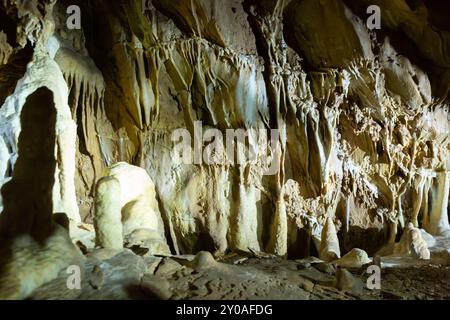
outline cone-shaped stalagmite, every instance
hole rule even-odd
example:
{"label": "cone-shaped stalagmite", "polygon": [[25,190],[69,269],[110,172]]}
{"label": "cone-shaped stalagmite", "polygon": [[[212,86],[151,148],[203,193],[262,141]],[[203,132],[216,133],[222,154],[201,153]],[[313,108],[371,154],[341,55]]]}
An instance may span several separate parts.
{"label": "cone-shaped stalagmite", "polygon": [[323,261],[329,262],[337,259],[341,256],[338,237],[337,236],[336,228],[332,218],[328,216],[326,223],[322,232],[321,244],[319,256]]}

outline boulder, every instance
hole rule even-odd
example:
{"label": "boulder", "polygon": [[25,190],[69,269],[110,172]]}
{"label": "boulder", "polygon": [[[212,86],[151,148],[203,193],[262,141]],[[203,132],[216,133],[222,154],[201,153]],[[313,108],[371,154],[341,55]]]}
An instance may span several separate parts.
{"label": "boulder", "polygon": [[341,258],[335,261],[334,263],[338,266],[344,268],[361,268],[362,266],[371,262],[371,259],[369,258],[367,253],[363,250],[355,248]]}

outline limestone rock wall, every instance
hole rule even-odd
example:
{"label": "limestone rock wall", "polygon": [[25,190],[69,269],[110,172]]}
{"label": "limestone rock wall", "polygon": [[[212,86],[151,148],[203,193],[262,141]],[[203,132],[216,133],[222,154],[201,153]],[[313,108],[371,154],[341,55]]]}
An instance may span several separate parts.
{"label": "limestone rock wall", "polygon": [[[6,12],[12,19],[19,19],[16,37],[17,46],[14,50],[20,52],[28,45],[34,46],[34,51],[29,62],[24,67],[22,75],[13,75],[17,80],[16,86],[11,95],[6,98],[0,110],[1,138],[3,142],[2,155],[2,174],[1,179],[6,182],[9,178],[13,176],[15,164],[20,152],[18,142],[22,127],[21,117],[22,109],[28,96],[41,87],[48,87],[53,93],[53,98],[57,112],[55,128],[57,141],[54,155],[58,161],[55,171],[55,183],[53,189],[53,212],[63,212],[76,222],[80,221],[78,206],[76,200],[74,177],[75,173],[75,153],[76,127],[70,114],[67,85],[58,66],[53,59],[57,47],[51,37],[54,27],[51,11],[52,3],[46,3],[44,12],[38,14],[33,5],[22,7],[16,3],[6,7]],[[9,61],[8,61],[4,67],[7,74]],[[37,162],[35,170],[39,170]],[[13,41],[14,35],[10,35]]]}
{"label": "limestone rock wall", "polygon": [[[338,239],[343,254],[358,246],[372,254],[385,244],[399,238],[408,221],[435,234],[448,232],[448,204],[449,136],[448,91],[450,87],[449,26],[441,13],[443,9],[431,1],[380,0],[376,1],[328,0],[203,0],[43,1],[28,1],[21,6],[12,1],[3,0],[0,6],[0,38],[0,101],[6,100],[0,112],[5,113],[17,92],[22,92],[27,73],[42,85],[50,81],[57,86],[65,121],[60,134],[70,142],[60,144],[61,149],[76,150],[76,155],[58,152],[60,195],[72,202],[76,191],[77,206],[63,201],[60,210],[68,212],[71,218],[92,222],[95,185],[109,165],[122,161],[144,168],[153,180],[168,242],[173,252],[188,253],[206,250],[222,253],[228,250],[265,251],[284,256],[318,255],[323,238]],[[172,137],[174,130],[184,128],[194,136],[197,121],[202,122],[203,132],[214,127],[224,134],[227,129],[277,129],[281,136],[255,161],[218,164],[180,164],[174,161],[176,153]],[[367,5],[376,4],[381,7],[382,29],[369,31],[365,23]],[[82,29],[68,30],[66,8],[73,3],[81,8]],[[0,170],[14,170],[3,163],[12,151],[4,133],[0,146]],[[265,175],[265,169],[271,161],[280,169],[273,175]],[[40,64],[28,61],[38,61],[48,67],[40,77],[33,67]],[[248,138],[250,147],[259,148],[258,136]],[[326,223],[326,229],[338,234],[321,236]],[[18,116],[21,108],[13,108],[7,113]],[[11,25],[20,27],[16,38],[12,33]],[[75,122],[77,126],[76,143],[72,138]],[[5,130],[11,125],[1,122],[0,129]],[[32,18],[23,19],[22,11]]]}

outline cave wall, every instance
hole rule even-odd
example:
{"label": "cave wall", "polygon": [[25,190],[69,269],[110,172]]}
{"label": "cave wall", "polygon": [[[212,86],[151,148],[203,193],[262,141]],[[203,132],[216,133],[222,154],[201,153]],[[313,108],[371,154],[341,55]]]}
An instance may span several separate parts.
{"label": "cave wall", "polygon": [[[24,99],[38,86],[46,85],[53,91],[61,125],[56,133],[60,138],[55,189],[54,212],[65,212],[76,221],[92,222],[94,187],[108,166],[123,161],[145,168],[155,184],[168,240],[175,253],[190,253],[205,249],[212,251],[243,250],[265,251],[282,255],[306,255],[316,250],[310,243],[320,243],[323,225],[330,219],[336,227],[343,253],[357,246],[373,253],[388,241],[392,241],[409,220],[435,234],[448,231],[448,167],[449,135],[448,90],[450,85],[449,28],[432,1],[394,1],[294,0],[252,1],[228,0],[79,1],[53,0],[27,1],[27,5],[5,0],[0,5],[2,20],[0,24],[0,99],[5,99],[0,110],[3,144],[0,138],[0,166],[6,179],[10,159],[17,151],[13,146],[20,132],[6,117],[19,118]],[[280,138],[254,161],[224,165],[180,164],[175,161],[175,147],[171,137],[175,129],[186,128],[193,136],[197,120],[201,121],[204,129],[216,128],[223,133],[228,129],[277,129]],[[370,31],[364,26],[368,3],[381,6],[382,30]],[[68,5],[81,7],[82,30],[69,30],[66,25]],[[266,164],[275,161],[280,169],[275,175],[265,175]],[[257,149],[259,136],[251,136],[248,143]],[[11,24],[23,27],[12,31]]]}

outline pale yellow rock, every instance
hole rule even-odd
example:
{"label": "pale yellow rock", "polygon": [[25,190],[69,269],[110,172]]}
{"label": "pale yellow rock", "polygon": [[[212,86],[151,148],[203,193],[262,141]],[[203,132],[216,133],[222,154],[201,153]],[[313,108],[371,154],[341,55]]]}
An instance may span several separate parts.
{"label": "pale yellow rock", "polygon": [[394,255],[399,255],[412,256],[424,260],[430,260],[430,252],[427,243],[424,239],[420,230],[414,227],[412,223],[409,223],[406,228],[401,238],[399,243],[395,244],[393,252]]}
{"label": "pale yellow rock", "polygon": [[55,224],[51,233],[47,238],[44,243],[39,243],[31,237],[27,235],[20,236],[10,242],[5,242],[0,245],[0,263],[2,270],[0,274],[0,299],[24,299],[31,294],[34,290],[57,277],[59,273],[70,266],[78,266],[83,273],[84,265],[84,259],[81,253],[72,243],[66,230]]}
{"label": "pale yellow rock", "polygon": [[449,174],[446,172],[439,172],[437,175],[437,186],[435,194],[435,200],[432,211],[430,215],[430,220],[427,231],[434,235],[441,235],[445,233],[450,231],[450,228],[448,212],[448,203],[450,183]]}
{"label": "pale yellow rock", "polygon": [[331,217],[329,217],[322,232],[321,244],[319,258],[326,262],[329,262],[334,260],[340,258],[340,252],[339,241],[337,235],[336,228],[333,221]]}
{"label": "pale yellow rock", "polygon": [[197,254],[194,259],[192,263],[192,267],[197,271],[204,271],[212,268],[216,266],[218,264],[217,263],[211,253],[209,252],[202,251]]}
{"label": "pale yellow rock", "polygon": [[7,35],[1,31],[0,32],[0,65],[6,64],[7,63],[9,58],[13,52],[13,48],[7,43]]}
{"label": "pale yellow rock", "polygon": [[112,178],[117,179],[120,188],[119,197],[122,215],[123,231],[124,235],[127,235],[138,229],[150,229],[159,232],[160,238],[165,240],[164,231],[164,227],[159,209],[159,206],[156,197],[156,192],[154,184],[144,169],[130,165],[126,163],[119,163],[107,169],[105,176]]}
{"label": "pale yellow rock", "polygon": [[333,262],[335,264],[343,268],[359,268],[366,264],[370,263],[372,260],[368,257],[367,253],[363,250],[355,248],[341,258]]}
{"label": "pale yellow rock", "polygon": [[95,199],[95,212],[94,223],[96,234],[96,244],[103,248],[115,250],[119,250],[123,248],[123,231],[121,210],[120,195],[121,193],[119,181],[113,177],[104,177],[97,183]]}
{"label": "pale yellow rock", "polygon": [[[52,91],[57,114],[56,129],[56,133],[57,145],[55,150],[55,154],[57,161],[57,167],[55,171],[55,182],[53,192],[53,209],[55,213],[62,212],[66,213],[69,218],[76,222],[80,222],[79,211],[76,198],[74,181],[75,165],[76,126],[72,118],[70,109],[68,105],[68,88],[61,71],[56,63],[44,52],[36,51],[33,57],[33,61],[28,65],[26,74],[19,81],[13,95],[9,96],[0,110],[0,122],[3,123],[5,132],[9,133],[9,138],[17,144],[21,129],[20,116],[27,97],[37,89],[41,87],[47,87]],[[18,150],[12,149],[9,153],[9,157],[2,156],[3,166],[8,162],[14,163],[14,153]]]}
{"label": "pale yellow rock", "polygon": [[[117,172],[121,187],[120,205],[126,241],[155,248],[165,243],[165,229],[177,254],[194,254],[200,250],[208,250],[219,255],[232,250],[267,251],[281,256],[309,254],[313,241],[321,258],[334,260],[340,257],[336,229],[345,240],[344,248],[357,243],[374,252],[383,245],[388,231],[392,241],[385,252],[393,254],[397,233],[410,218],[414,225],[440,237],[448,236],[448,171],[450,167],[448,93],[450,80],[449,44],[439,6],[429,1],[377,1],[382,11],[382,27],[392,36],[380,38],[380,34],[367,30],[365,10],[372,0],[348,1],[338,0],[320,1],[162,0],[146,1],[147,8],[139,1],[116,2],[104,0],[88,3],[83,11],[83,30],[67,31],[65,5],[60,1],[5,1],[0,10],[17,25],[0,22],[0,65],[32,50],[33,59],[16,83],[8,78],[14,66],[24,67],[25,57],[0,70],[0,94],[13,92],[0,109],[0,181],[7,182],[17,154],[16,143],[21,130],[20,117],[23,102],[37,87],[46,86],[54,93],[58,114],[55,180],[52,203],[54,212],[65,212],[76,225],[80,222],[77,201],[83,212],[83,221],[90,223],[93,217],[94,189],[105,168],[120,161],[140,165],[142,170]],[[196,121],[218,130],[255,128],[276,129],[281,133],[275,146],[266,148],[267,155],[250,162],[217,164],[175,164],[171,132],[183,127],[191,134]],[[272,159],[280,170],[272,176],[263,175]],[[250,136],[248,142],[252,149],[265,148]],[[410,243],[420,243],[416,231],[409,231]],[[426,250],[417,244],[416,255],[426,257]],[[403,39],[414,46],[398,46],[397,39]],[[147,173],[152,179],[153,189],[148,187]],[[82,234],[86,244],[91,240],[87,234]],[[399,252],[411,252],[397,245]],[[80,235],[74,232],[74,240],[81,240]],[[156,233],[161,239],[152,244]],[[33,45],[23,51],[27,42]],[[73,179],[76,175],[76,196]]]}

